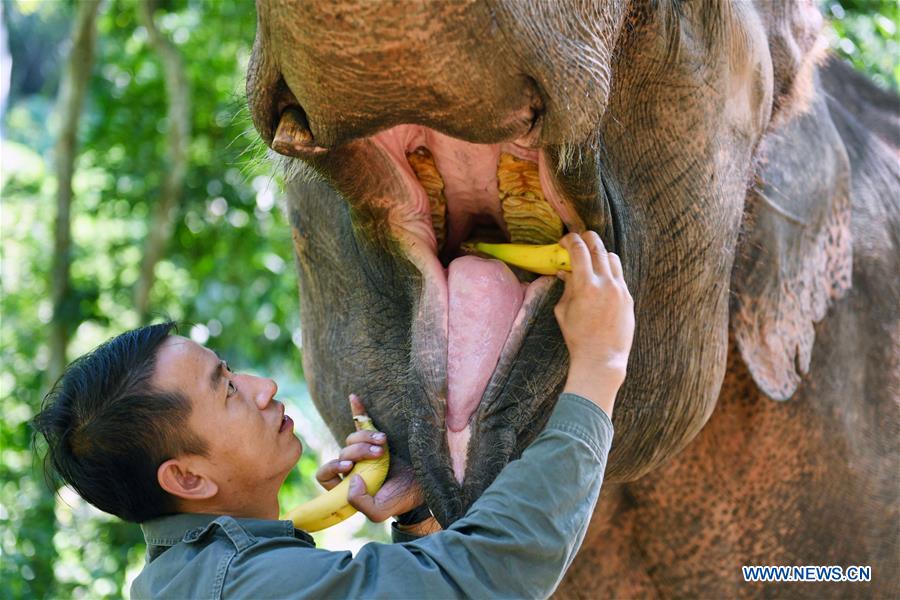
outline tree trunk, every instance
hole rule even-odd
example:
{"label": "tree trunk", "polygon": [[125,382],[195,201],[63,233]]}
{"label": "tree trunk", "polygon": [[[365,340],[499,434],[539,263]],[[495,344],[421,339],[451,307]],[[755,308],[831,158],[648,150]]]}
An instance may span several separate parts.
{"label": "tree trunk", "polygon": [[[70,270],[72,245],[71,238],[70,211],[73,196],[72,183],[77,147],[77,133],[93,63],[96,38],[96,23],[101,0],[83,0],[77,4],[77,13],[71,35],[71,48],[61,76],[57,99],[56,112],[59,116],[59,133],[54,149],[54,165],[57,184],[53,258],[50,282],[50,292],[53,305],[53,314],[49,329],[49,361],[44,377],[48,386],[60,376],[67,363],[67,348],[74,324],[78,318],[78,308],[71,293]],[[35,555],[28,559],[28,566],[35,576],[26,589],[36,597],[54,597],[57,583],[53,570],[57,554],[52,540],[56,529],[55,512],[56,498],[55,491],[41,485],[40,470],[36,461],[30,476],[38,483],[38,493],[24,514],[19,532],[31,532],[33,542],[39,549]]]}
{"label": "tree trunk", "polygon": [[50,354],[46,377],[53,382],[62,372],[67,362],[67,349],[72,326],[77,314],[70,292],[71,235],[70,214],[77,132],[93,62],[96,37],[96,22],[101,0],[82,0],[78,5],[76,18],[71,37],[72,47],[62,75],[57,101],[57,111],[60,117],[59,137],[55,146],[55,165],[57,184],[57,211],[55,225],[55,243],[51,279],[51,294],[53,305],[53,317],[50,328],[49,339]]}
{"label": "tree trunk", "polygon": [[190,113],[189,88],[182,58],[175,46],[163,36],[156,26],[153,15],[156,3],[152,0],[140,0],[138,12],[140,20],[147,30],[150,43],[160,58],[163,66],[168,102],[168,119],[167,142],[169,167],[166,172],[159,200],[154,207],[144,246],[143,259],[138,280],[135,285],[134,296],[135,306],[142,323],[148,319],[149,309],[149,296],[155,280],[154,271],[170,238],[181,197],[188,164],[188,150],[190,134]]}

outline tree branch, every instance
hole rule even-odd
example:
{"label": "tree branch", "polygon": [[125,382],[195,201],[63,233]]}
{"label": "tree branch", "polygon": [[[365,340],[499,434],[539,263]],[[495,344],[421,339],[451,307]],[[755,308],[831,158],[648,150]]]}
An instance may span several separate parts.
{"label": "tree branch", "polygon": [[168,101],[168,112],[167,149],[169,166],[164,179],[160,197],[154,208],[145,243],[139,278],[135,285],[134,296],[135,306],[142,322],[147,320],[149,307],[149,296],[155,280],[155,267],[161,258],[172,233],[174,222],[183,192],[183,188],[188,166],[188,150],[190,138],[190,91],[181,55],[176,48],[157,28],[153,15],[156,3],[151,0],[140,0],[138,10],[140,21],[147,30],[150,43],[162,62]]}
{"label": "tree branch", "polygon": [[60,116],[59,136],[55,146],[55,165],[57,184],[57,209],[55,225],[55,243],[51,279],[51,294],[53,305],[53,315],[49,336],[50,356],[47,374],[49,380],[53,381],[61,374],[67,362],[67,349],[72,325],[73,315],[67,304],[72,301],[70,277],[71,253],[71,222],[70,212],[73,195],[72,184],[76,154],[77,132],[93,62],[96,37],[96,23],[101,0],[84,0],[79,3],[75,24],[71,33],[72,46],[61,79],[57,100],[57,111]]}

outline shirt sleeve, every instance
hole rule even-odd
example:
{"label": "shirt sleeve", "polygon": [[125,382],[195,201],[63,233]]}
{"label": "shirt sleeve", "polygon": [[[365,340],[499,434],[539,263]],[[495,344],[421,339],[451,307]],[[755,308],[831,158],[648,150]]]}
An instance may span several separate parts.
{"label": "shirt sleeve", "polygon": [[225,597],[277,597],[292,596],[373,598],[420,597],[547,597],[553,592],[580,547],[599,494],[614,429],[607,415],[593,403],[573,394],[562,394],[544,430],[517,460],[510,462],[463,518],[441,532],[409,542],[396,544],[366,544],[354,558],[350,553],[296,547],[285,540],[262,540],[235,558],[223,589]]}

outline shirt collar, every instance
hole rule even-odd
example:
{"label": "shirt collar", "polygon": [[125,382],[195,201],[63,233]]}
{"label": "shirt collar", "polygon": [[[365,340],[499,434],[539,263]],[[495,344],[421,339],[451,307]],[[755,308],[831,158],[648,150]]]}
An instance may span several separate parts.
{"label": "shirt collar", "polygon": [[[181,513],[161,517],[143,522],[141,526],[147,545],[164,546],[173,546],[182,541],[194,541],[202,531],[209,528],[214,521],[223,515],[188,513]],[[305,532],[295,529],[291,520],[275,520],[235,518],[238,524],[248,533],[256,538],[295,537],[314,545],[312,537]]]}

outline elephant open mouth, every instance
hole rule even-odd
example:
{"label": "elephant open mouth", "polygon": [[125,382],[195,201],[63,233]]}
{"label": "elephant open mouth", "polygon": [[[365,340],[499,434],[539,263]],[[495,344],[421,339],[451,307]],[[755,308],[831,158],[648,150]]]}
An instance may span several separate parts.
{"label": "elephant open mouth", "polygon": [[[425,267],[425,293],[446,301],[435,306],[440,332],[419,331],[427,338],[414,343],[428,348],[446,342],[446,435],[454,474],[458,482],[463,483],[473,413],[480,404],[492,378],[503,378],[513,355],[518,351],[537,302],[553,283],[553,277],[535,277],[494,260],[465,255],[460,248],[467,239],[523,243],[552,243],[560,239],[567,225],[578,226],[553,185],[539,151],[513,143],[475,144],[458,140],[422,126],[400,125],[375,135],[372,141],[390,156],[422,221],[431,224],[424,234],[415,235],[429,251],[412,262]],[[415,253],[423,246],[410,243],[406,252]]]}
{"label": "elephant open mouth", "polygon": [[[445,525],[460,517],[510,459],[516,456],[538,431],[529,425],[547,418],[562,384],[561,372],[548,376],[535,361],[565,362],[566,352],[552,310],[562,290],[555,277],[537,275],[470,253],[466,242],[479,241],[543,244],[556,243],[567,231],[584,231],[588,226],[603,233],[611,220],[610,210],[593,210],[598,199],[596,171],[587,170],[574,177],[561,173],[554,149],[534,146],[537,131],[531,119],[521,121],[511,132],[495,132],[489,140],[463,140],[422,124],[399,124],[339,140],[328,148],[315,145],[302,107],[275,102],[268,114],[279,115],[267,130],[269,143],[277,152],[300,159],[326,178],[347,203],[358,251],[365,267],[376,271],[365,278],[365,287],[402,305],[409,299],[407,350],[396,346],[392,355],[406,373],[397,379],[410,390],[402,422],[387,425],[390,436],[405,431],[410,460],[422,481],[430,507]],[[403,264],[411,265],[408,282],[395,279]],[[305,274],[304,257],[309,251],[300,249],[301,277]],[[317,228],[309,234],[310,241],[326,234]],[[305,343],[304,364],[313,361]],[[377,352],[387,355],[389,347],[380,347]],[[385,420],[376,408],[374,418]],[[293,226],[307,230],[298,220]]]}
{"label": "elephant open mouth", "polygon": [[389,161],[401,197],[387,199],[404,253],[423,275],[422,308],[432,314],[421,314],[416,321],[430,326],[414,326],[414,347],[447,365],[433,369],[429,388],[446,390],[444,416],[447,445],[455,478],[460,484],[464,481],[473,416],[487,393],[498,394],[528,330],[555,278],[546,276],[539,277],[496,261],[466,254],[463,244],[473,240],[539,244],[554,243],[568,230],[582,230],[584,225],[556,188],[544,152],[518,143],[477,144],[459,140],[420,125],[399,125],[376,134],[369,139]]}

